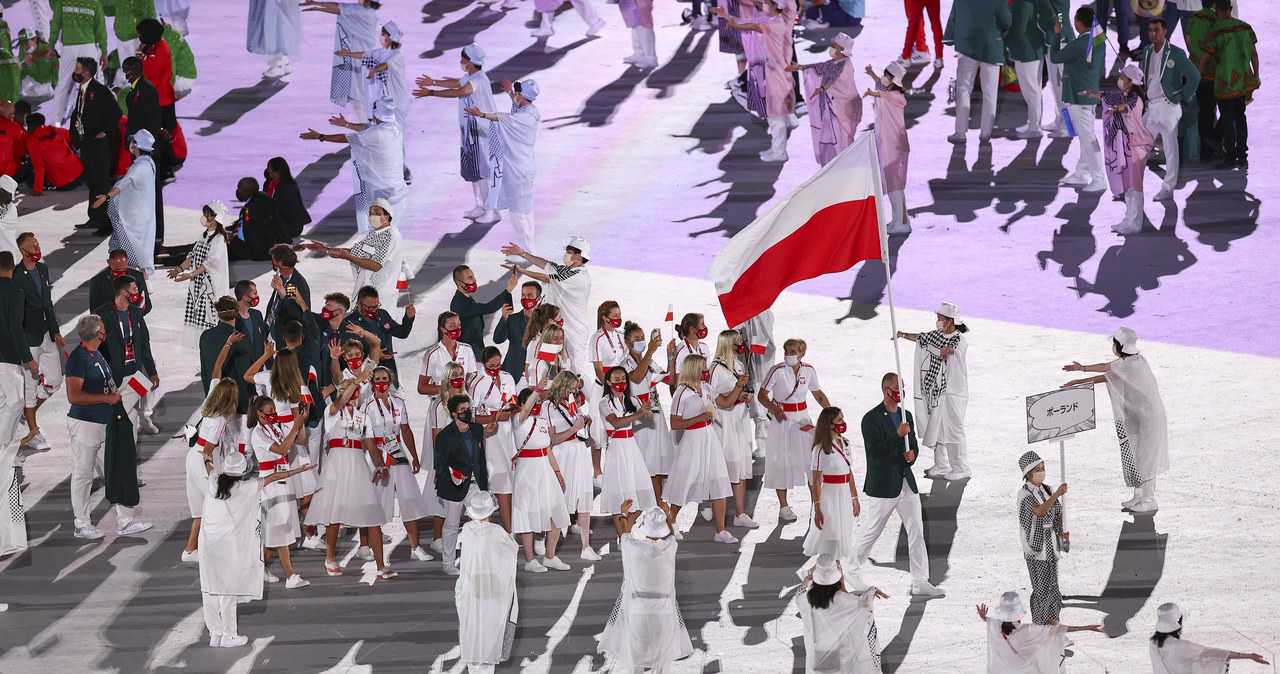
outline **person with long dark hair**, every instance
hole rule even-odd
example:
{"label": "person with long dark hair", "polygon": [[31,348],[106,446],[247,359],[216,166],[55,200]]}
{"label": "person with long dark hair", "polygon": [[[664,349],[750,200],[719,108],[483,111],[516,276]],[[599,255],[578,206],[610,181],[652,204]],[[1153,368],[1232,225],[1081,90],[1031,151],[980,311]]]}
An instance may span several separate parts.
{"label": "person with long dark hair", "polygon": [[[581,392],[582,380],[573,371],[565,370],[558,373],[549,385],[548,404],[552,436],[562,438],[552,443],[552,451],[564,481],[563,496],[566,507],[571,517],[575,517],[582,544],[581,559],[596,561],[600,556],[590,546],[590,518],[594,501],[592,452],[586,441],[594,411],[585,401]],[[569,430],[580,426],[580,430],[570,434]]]}
{"label": "person with long dark hair", "polygon": [[632,394],[626,370],[621,366],[612,366],[604,376],[608,389],[607,395],[599,404],[599,414],[605,423],[607,439],[602,454],[602,482],[601,499],[602,509],[612,514],[619,535],[623,534],[620,512],[612,512],[611,503],[631,502],[643,509],[657,504],[652,487],[649,472],[634,436],[633,425],[636,421],[653,417],[651,403],[638,401]]}
{"label": "person with long dark hair", "polygon": [[[669,474],[674,460],[674,445],[666,416],[661,413],[661,404],[657,389],[658,384],[666,374],[659,361],[653,357],[663,345],[661,331],[655,328],[647,342],[642,327],[629,321],[623,327],[624,337],[630,348],[622,367],[627,369],[630,381],[637,389],[636,397],[642,404],[647,402],[654,413],[651,418],[641,418],[634,421],[632,426],[636,441],[651,477],[655,497],[661,501],[664,478]],[[669,356],[675,353],[675,343],[667,343],[666,351]]]}
{"label": "person with long dark hair", "polygon": [[[297,500],[292,485],[282,480],[263,485],[262,545],[267,551],[263,556],[262,573],[264,582],[278,582],[280,578],[269,572],[270,551],[278,552],[286,580],[286,587],[293,590],[310,584],[294,571],[290,558],[289,549],[297,539],[299,524]],[[250,445],[261,473],[289,473],[287,454],[299,439],[305,440],[305,424],[293,423],[286,428],[280,424],[275,401],[270,396],[259,396],[253,400],[248,419],[250,431]],[[300,405],[301,413],[305,416],[305,403]]]}
{"label": "person with long dark hair", "polygon": [[833,554],[840,560],[852,559],[854,549],[854,518],[861,513],[856,484],[853,479],[848,443],[844,436],[847,427],[842,411],[836,407],[826,407],[820,414],[815,425],[811,467],[812,475],[810,490],[813,504],[811,524],[802,547],[806,556]]}
{"label": "person with long dark hair", "polygon": [[509,532],[511,519],[512,463],[515,453],[514,418],[518,412],[516,401],[518,390],[512,375],[502,368],[502,353],[496,346],[486,346],[481,354],[482,371],[473,378],[469,387],[469,396],[475,408],[475,422],[481,425],[497,423],[497,431],[485,440],[485,453],[487,473],[487,489],[496,499],[501,525]]}
{"label": "person with long dark hair", "polygon": [[290,166],[283,157],[274,157],[268,161],[264,174],[265,180],[262,191],[268,195],[275,214],[284,227],[285,233],[291,237],[298,237],[306,225],[312,222],[296,181],[292,175]]}
{"label": "person with long dark hair", "polygon": [[1231,659],[1248,659],[1263,665],[1270,665],[1260,654],[1239,652],[1203,646],[1181,639],[1184,615],[1175,603],[1165,603],[1158,607],[1155,631],[1150,640],[1149,648],[1153,674],[1227,674]]}
{"label": "person with long dark hair", "polygon": [[[520,534],[526,559],[525,570],[535,573],[545,572],[549,568],[568,571],[569,566],[558,559],[555,553],[561,529],[569,525],[569,515],[564,496],[565,481],[555,455],[549,451],[550,446],[575,434],[582,429],[585,422],[582,417],[564,433],[553,433],[551,425],[548,382],[542,379],[536,387],[523,389],[518,395],[517,402],[520,407],[516,432],[517,442],[513,488],[513,507],[512,532]],[[544,557],[541,563],[534,557],[534,533],[546,533]]]}
{"label": "person with long dark hair", "polygon": [[832,674],[880,672],[880,655],[872,603],[876,597],[888,598],[887,594],[873,587],[867,589],[860,595],[851,594],[845,585],[843,567],[832,553],[817,556],[812,566],[802,570],[802,590],[794,599],[804,627],[805,671],[815,674]]}
{"label": "person with long dark hair", "polygon": [[1103,632],[1101,625],[1070,626],[1061,624],[1022,623],[1027,612],[1017,592],[1006,592],[1001,595],[999,603],[989,613],[985,603],[976,607],[978,615],[986,624],[987,644],[987,674],[1007,674],[1011,672],[1024,672],[1028,674],[1056,674],[1062,670],[1063,654],[1066,633],[1084,631]]}
{"label": "person with long dark hair", "polygon": [[195,428],[195,434],[185,462],[186,490],[192,521],[191,529],[187,544],[181,556],[183,562],[198,562],[197,547],[208,483],[209,470],[217,461],[221,462],[229,450],[235,453],[237,432],[235,419],[238,407],[239,387],[234,379],[224,378],[219,380],[203,403],[200,420]]}
{"label": "person with long dark hair", "polygon": [[201,334],[218,323],[213,303],[229,290],[229,275],[227,245],[229,236],[224,228],[236,220],[220,200],[215,199],[203,207],[200,222],[205,231],[195,243],[186,259],[176,267],[169,270],[168,277],[176,282],[190,281],[184,317],[184,329],[182,343],[184,347],[198,347]]}

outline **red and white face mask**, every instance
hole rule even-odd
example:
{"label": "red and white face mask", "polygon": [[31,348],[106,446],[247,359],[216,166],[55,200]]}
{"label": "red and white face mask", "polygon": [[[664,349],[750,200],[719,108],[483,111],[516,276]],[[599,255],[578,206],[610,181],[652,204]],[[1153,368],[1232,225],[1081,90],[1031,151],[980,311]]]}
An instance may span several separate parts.
{"label": "red and white face mask", "polygon": [[367,318],[371,320],[377,320],[380,311],[380,307],[371,310],[366,308],[361,311],[362,315]]}
{"label": "red and white face mask", "polygon": [[747,347],[745,343],[740,343],[734,347],[735,353],[740,355],[746,353]]}
{"label": "red and white face mask", "polygon": [[460,338],[461,334],[461,329],[460,329],[447,330],[449,329],[444,330],[444,334],[451,339],[456,341]]}
{"label": "red and white face mask", "polygon": [[625,391],[627,388],[627,382],[624,381],[620,382],[611,383],[611,388],[615,391],[620,393]]}
{"label": "red and white face mask", "polygon": [[530,414],[535,416],[540,414],[542,407],[542,403],[537,403],[530,409]]}
{"label": "red and white face mask", "polygon": [[143,296],[140,292],[135,294],[129,294],[128,299],[131,304],[141,304],[143,300]]}
{"label": "red and white face mask", "polygon": [[372,386],[375,391],[379,393],[384,393],[389,391],[391,385],[389,381],[387,382],[373,382]]}
{"label": "red and white face mask", "polygon": [[321,308],[320,315],[323,320],[328,321],[332,319],[336,314],[336,313],[326,308]]}
{"label": "red and white face mask", "polygon": [[358,358],[349,358],[345,359],[347,369],[351,372],[357,372],[362,366],[364,362],[363,356]]}
{"label": "red and white face mask", "polygon": [[248,304],[251,307],[257,307],[260,302],[260,296],[256,296],[249,299]]}
{"label": "red and white face mask", "polygon": [[522,298],[521,303],[524,309],[529,310],[534,309],[537,305],[539,300],[536,298],[531,299],[529,298]]}
{"label": "red and white face mask", "polygon": [[263,420],[265,424],[272,425],[276,424],[280,421],[278,415],[273,413],[273,414],[263,414]]}
{"label": "red and white face mask", "polygon": [[705,339],[709,334],[707,328],[703,327],[703,328],[699,329],[696,334],[698,339]]}
{"label": "red and white face mask", "polygon": [[42,255],[39,251],[35,252],[24,252],[24,256],[25,255],[33,262],[37,262],[41,259]]}
{"label": "red and white face mask", "polygon": [[616,329],[621,327],[623,322],[621,318],[615,319],[607,319],[607,323],[611,328]]}
{"label": "red and white face mask", "polygon": [[500,368],[492,368],[486,367],[485,370],[488,375],[492,377],[498,377],[501,370]]}
{"label": "red and white face mask", "polygon": [[475,293],[478,289],[478,284],[474,283],[467,284],[460,284],[463,290],[468,293]]}
{"label": "red and white face mask", "polygon": [[834,431],[838,434],[844,434],[847,429],[847,423],[840,423],[833,426]]}
{"label": "red and white face mask", "polygon": [[118,278],[124,276],[127,270],[123,269],[118,271],[114,269],[109,269],[110,275],[113,278]]}
{"label": "red and white face mask", "polygon": [[710,374],[708,370],[702,370],[700,378],[702,382],[709,382],[709,378]]}
{"label": "red and white face mask", "polygon": [[457,389],[462,389],[465,384],[465,380],[462,378],[454,378],[449,381],[449,387]]}

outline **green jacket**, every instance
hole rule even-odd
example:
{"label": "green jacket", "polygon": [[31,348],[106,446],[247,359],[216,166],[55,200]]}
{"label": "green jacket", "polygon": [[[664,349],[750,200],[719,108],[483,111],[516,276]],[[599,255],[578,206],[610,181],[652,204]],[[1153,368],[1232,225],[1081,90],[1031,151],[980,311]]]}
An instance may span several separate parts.
{"label": "green jacket", "polygon": [[[18,34],[19,51],[18,58],[20,62],[21,74],[23,78],[31,77],[33,81],[43,84],[56,84],[57,76],[58,60],[50,44],[43,40],[37,39],[35,50],[28,52],[27,45],[30,39],[35,34],[23,29]],[[30,65],[26,61],[29,55],[31,59]]]}
{"label": "green jacket", "polygon": [[[864,495],[880,498],[895,498],[900,494],[904,480],[912,491],[918,493],[918,488],[911,470],[912,465],[918,457],[918,446],[913,415],[900,406],[899,413],[905,415],[904,420],[913,428],[906,438],[899,437],[885,405],[882,403],[864,414],[860,426],[866,458],[866,472],[863,488]],[[904,452],[908,443],[914,455],[910,462],[906,459]]]}
{"label": "green jacket", "polygon": [[1055,23],[1060,19],[1062,20],[1062,33],[1068,41],[1075,38],[1073,17],[1070,6],[1070,0],[1047,0],[1047,9],[1042,10],[1037,6],[1037,18],[1044,34],[1046,47],[1052,44],[1056,37],[1054,30]]}
{"label": "green jacket", "polygon": [[1053,13],[1047,0],[1014,0],[1011,8],[1012,24],[1004,36],[1005,46],[1011,59],[1020,62],[1037,62],[1045,56],[1047,42],[1041,18],[1044,13]]}
{"label": "green jacket", "polygon": [[108,16],[114,16],[113,31],[118,40],[125,41],[137,39],[136,25],[138,21],[149,18],[157,18],[153,0],[114,0],[104,4],[104,13]]}
{"label": "green jacket", "polygon": [[[944,42],[954,45],[958,52],[980,62],[1002,65],[1005,61],[1002,33],[1012,25],[1012,17],[1006,0],[956,0],[952,7],[944,35]],[[956,12],[962,4],[964,11]]]}
{"label": "green jacket", "polygon": [[[1185,43],[1187,47],[1189,58],[1193,64],[1198,64],[1204,52],[1203,47],[1205,41],[1218,19],[1216,11],[1206,7],[1185,18],[1183,22]],[[1209,67],[1201,78],[1203,80],[1213,80],[1213,68]]]}
{"label": "green jacket", "polygon": [[[1194,101],[1200,78],[1198,68],[1188,58],[1181,48],[1171,44],[1166,40],[1165,52],[1157,56],[1165,58],[1165,66],[1161,77],[1160,84],[1166,98],[1172,103],[1184,106]],[[1149,76],[1154,48],[1153,44],[1147,44],[1138,52],[1138,63],[1142,69],[1145,77]],[[1147,82],[1145,88],[1149,93],[1151,89],[1151,83]]]}
{"label": "green jacket", "polygon": [[71,46],[97,43],[100,54],[107,54],[107,35],[103,10],[98,0],[62,0],[53,3],[53,13],[50,30],[50,44]]}
{"label": "green jacket", "polygon": [[1085,58],[1091,35],[1087,32],[1068,41],[1062,35],[1050,43],[1050,61],[1063,64],[1062,87],[1062,97],[1064,104],[1089,105],[1096,105],[1096,99],[1079,95],[1083,91],[1098,92],[1105,62],[1105,42],[1093,55],[1092,63]]}
{"label": "green jacket", "polygon": [[197,72],[193,53],[187,41],[170,25],[165,23],[162,37],[170,47],[172,67],[174,77],[181,77],[193,80],[197,78]]}

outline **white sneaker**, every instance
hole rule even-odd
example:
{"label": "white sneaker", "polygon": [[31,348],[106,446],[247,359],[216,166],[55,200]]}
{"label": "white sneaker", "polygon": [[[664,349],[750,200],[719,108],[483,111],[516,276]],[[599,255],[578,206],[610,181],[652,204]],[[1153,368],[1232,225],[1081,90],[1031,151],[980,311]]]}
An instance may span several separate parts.
{"label": "white sneaker", "polygon": [[185,563],[189,563],[198,562],[199,558],[198,554],[198,550],[186,551],[185,549],[181,554],[181,561]]}
{"label": "white sneaker", "polygon": [[706,521],[710,522],[713,516],[713,509],[709,506],[705,506],[700,509],[700,514],[702,518]]}
{"label": "white sneaker", "polygon": [[513,9],[518,8],[520,4],[520,0],[505,0],[501,5],[501,9]]}
{"label": "white sneaker", "polygon": [[482,206],[476,206],[463,214],[463,217],[469,219],[477,219],[485,214],[487,209]]}
{"label": "white sneaker", "polygon": [[371,561],[375,558],[370,546],[360,546],[356,552],[356,556],[361,559],[367,561]]}
{"label": "white sneaker", "polygon": [[1042,137],[1043,133],[1040,129],[1027,129],[1022,131],[1017,132],[1016,137],[1020,139],[1033,139]]}
{"label": "white sneaker", "polygon": [[1043,125],[1042,129],[1046,132],[1052,133],[1058,131],[1063,130],[1064,126],[1060,117],[1053,122],[1049,124]]}
{"label": "white sneaker", "polygon": [[684,540],[682,533],[678,530],[673,530],[673,537],[676,541],[680,541]]}
{"label": "white sneaker", "polygon": [[702,31],[711,29],[711,26],[707,18],[701,15],[697,15],[692,20],[690,25],[693,30]]}
{"label": "white sneaker", "polygon": [[725,529],[715,534],[714,539],[716,542],[728,544],[738,543],[738,539]]}
{"label": "white sneaker", "polygon": [[548,558],[544,557],[541,562],[541,563],[545,568],[563,571],[570,570],[570,566],[566,563],[562,562],[558,557],[552,557]]}
{"label": "white sneaker", "polygon": [[299,574],[295,573],[286,580],[285,587],[288,589],[297,589],[310,585],[309,581],[302,578]]}
{"label": "white sneaker", "polygon": [[944,63],[942,59],[938,58],[933,61],[932,67],[939,70],[944,67]]}
{"label": "white sneaker", "polygon": [[910,234],[912,231],[911,225],[909,223],[893,223],[886,225],[886,233],[891,235],[906,234]]}
{"label": "white sneaker", "polygon": [[411,558],[417,561],[426,562],[433,560],[433,556],[428,553],[420,546],[419,546],[412,549],[411,554]]}
{"label": "white sneaker", "polygon": [[241,635],[223,635],[218,646],[224,648],[240,647],[246,645],[248,642],[248,637]]}
{"label": "white sneaker", "polygon": [[309,536],[305,537],[300,546],[302,549],[313,550],[321,550],[325,548],[324,540],[320,536],[316,535],[317,536]]}
{"label": "white sneaker", "polygon": [[954,144],[965,144],[967,140],[966,135],[962,133],[954,133],[946,138],[948,141]]}
{"label": "white sneaker", "polygon": [[846,571],[844,579],[846,586],[850,592],[862,593],[871,588],[862,578],[858,572],[854,571]]}
{"label": "white sneaker", "polygon": [[269,583],[275,583],[280,582],[280,578],[272,573],[269,569],[264,568],[264,572],[263,578],[264,582]]}
{"label": "white sneaker", "polygon": [[534,546],[535,554],[540,555],[545,555],[545,539],[534,539]]}
{"label": "white sneaker", "polygon": [[435,539],[429,546],[431,550],[435,551],[436,553],[443,554],[443,548],[442,539]]}
{"label": "white sneaker", "polygon": [[524,570],[534,573],[544,573],[548,570],[536,560],[527,562],[524,566]]}
{"label": "white sneaker", "polygon": [[1070,138],[1070,133],[1064,128],[1056,128],[1058,129],[1049,130],[1049,136],[1052,138]]}
{"label": "white sneaker", "polygon": [[622,61],[627,64],[639,64],[645,60],[645,55],[637,52],[623,58]]}
{"label": "white sneaker", "polygon": [[221,634],[210,634],[209,647],[214,648],[220,647],[222,638]]}
{"label": "white sneaker", "polygon": [[580,554],[580,558],[587,561],[598,561],[603,558],[593,549],[588,547],[583,549]]}
{"label": "white sneaker", "polygon": [[759,157],[762,161],[769,162],[783,162],[788,161],[789,157],[786,152],[774,153],[771,149],[760,153]]}
{"label": "white sneaker", "polygon": [[786,116],[786,124],[788,128],[793,130],[799,127],[799,122],[798,118],[796,114],[790,114]]}
{"label": "white sneaker", "polygon": [[591,25],[586,32],[587,37],[594,37],[598,35],[601,30],[605,27],[606,23],[603,18],[598,18],[596,22]]}
{"label": "white sneaker", "polygon": [[154,435],[159,434],[159,430],[150,417],[146,416],[142,416],[140,419],[140,429],[142,433]]}
{"label": "white sneaker", "polygon": [[913,51],[910,59],[912,64],[917,64],[922,65],[930,63],[931,57],[927,51]]}
{"label": "white sneaker", "polygon": [[1169,200],[1173,199],[1173,191],[1163,188],[1154,195],[1153,200],[1158,201]]}
{"label": "white sneaker", "polygon": [[918,584],[912,584],[910,594],[914,596],[939,597],[944,597],[946,594],[944,590],[933,585],[926,581]]}
{"label": "white sneaker", "polygon": [[91,525],[89,526],[75,528],[73,533],[74,537],[84,539],[95,540],[102,539],[105,535],[105,533]]}
{"label": "white sneaker", "polygon": [[602,474],[593,476],[593,485],[595,489],[602,490],[603,488],[603,478]]}
{"label": "white sneaker", "polygon": [[570,524],[567,531],[571,534],[580,534],[580,527],[576,524]]}
{"label": "white sneaker", "polygon": [[540,27],[531,32],[531,36],[536,38],[540,38],[549,37],[554,35],[554,30],[550,27]]}
{"label": "white sneaker", "polygon": [[1088,184],[1089,178],[1083,174],[1075,173],[1071,173],[1060,180],[1058,184],[1065,186],[1082,186]]}
{"label": "white sneaker", "polygon": [[950,467],[943,468],[935,465],[924,471],[925,478],[936,478],[941,477],[950,472]]}
{"label": "white sneaker", "polygon": [[1110,230],[1119,235],[1131,235],[1140,233],[1142,229],[1141,225],[1131,225],[1123,221],[1112,226]]}
{"label": "white sneaker", "polygon": [[659,64],[658,59],[648,58],[635,64],[637,68],[644,69],[653,69],[658,68]]}
{"label": "white sneaker", "polygon": [[800,22],[801,27],[807,30],[813,30],[827,27],[827,24],[825,24],[816,20],[805,17]]}
{"label": "white sneaker", "polygon": [[943,476],[947,481],[957,481],[971,477],[971,472],[967,471],[962,472],[952,471]]}
{"label": "white sneaker", "polygon": [[1089,193],[1095,193],[1104,191],[1109,188],[1105,178],[1099,179],[1095,178],[1081,188],[1081,191]]}
{"label": "white sneaker", "polygon": [[912,63],[910,59],[898,58],[893,62],[901,66],[905,69],[911,67]]}
{"label": "white sneaker", "polygon": [[154,526],[153,523],[137,521],[135,520],[118,529],[118,536],[132,536],[146,531],[150,529]]}
{"label": "white sneaker", "polygon": [[1158,506],[1154,498],[1144,498],[1136,504],[1129,508],[1130,512],[1137,513],[1141,513],[1154,512],[1158,510]]}
{"label": "white sneaker", "polygon": [[445,575],[452,576],[456,576],[460,575],[460,569],[455,565],[442,565],[442,570]]}
{"label": "white sneaker", "polygon": [[797,519],[797,517],[790,506],[785,506],[779,509],[779,520],[793,521]]}
{"label": "white sneaker", "polygon": [[39,430],[26,444],[26,446],[33,450],[42,451],[52,449],[50,444],[43,434],[42,430]]}

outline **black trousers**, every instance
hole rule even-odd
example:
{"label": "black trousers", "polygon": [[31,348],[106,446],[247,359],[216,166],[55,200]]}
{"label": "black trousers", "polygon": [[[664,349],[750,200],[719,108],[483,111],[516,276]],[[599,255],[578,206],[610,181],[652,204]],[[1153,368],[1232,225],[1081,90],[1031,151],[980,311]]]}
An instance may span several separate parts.
{"label": "black trousers", "polygon": [[1224,152],[1228,160],[1243,161],[1247,159],[1248,146],[1247,148],[1248,133],[1246,115],[1246,99],[1243,95],[1232,98],[1217,100],[1217,106],[1221,118],[1219,124]]}
{"label": "black trousers", "polygon": [[1206,149],[1219,142],[1216,126],[1217,112],[1213,80],[1202,80],[1198,87],[1196,96],[1199,109],[1198,126],[1202,149],[1201,154],[1202,159],[1207,156]]}
{"label": "black trousers", "polygon": [[97,197],[108,192],[112,186],[111,180],[114,151],[112,139],[107,137],[83,140],[80,154],[83,170],[83,177],[89,192],[88,221],[101,226],[110,226],[105,203],[101,207],[94,209],[93,204]]}

